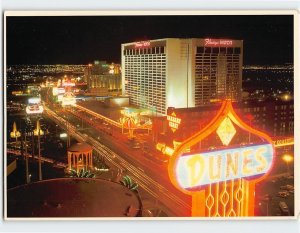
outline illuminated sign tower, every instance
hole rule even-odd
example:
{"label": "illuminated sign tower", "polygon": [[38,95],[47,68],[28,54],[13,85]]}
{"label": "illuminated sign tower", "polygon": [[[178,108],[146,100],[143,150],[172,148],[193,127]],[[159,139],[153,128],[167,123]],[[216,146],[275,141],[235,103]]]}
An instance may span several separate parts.
{"label": "illuminated sign tower", "polygon": [[[187,194],[192,196],[192,207],[191,216],[222,217],[231,217],[254,216],[254,206],[255,184],[263,179],[272,168],[274,152],[274,147],[270,138],[265,134],[247,125],[238,117],[233,109],[230,101],[225,101],[218,113],[207,126],[206,126],[199,132],[186,140],[176,148],[170,160],[169,167],[169,175],[172,182],[178,189]],[[194,147],[199,148],[199,143],[205,145],[214,145],[212,146],[199,149],[193,149]]]}
{"label": "illuminated sign tower", "polygon": [[124,95],[129,95],[131,103],[140,107],[150,109],[161,114],[166,114],[168,107],[182,108],[202,106],[211,102],[223,100],[229,98],[238,102],[241,98],[241,94],[243,50],[243,40],[219,39],[200,39],[196,38],[190,39],[167,38],[161,39],[135,42],[122,44],[122,91]]}

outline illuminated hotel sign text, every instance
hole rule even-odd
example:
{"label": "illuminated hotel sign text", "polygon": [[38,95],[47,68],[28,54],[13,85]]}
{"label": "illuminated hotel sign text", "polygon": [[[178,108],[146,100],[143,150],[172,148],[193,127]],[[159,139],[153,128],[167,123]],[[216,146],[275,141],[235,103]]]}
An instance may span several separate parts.
{"label": "illuminated hotel sign text", "polygon": [[136,42],[135,44],[135,48],[147,47],[150,46],[150,41],[139,41],[141,42]]}
{"label": "illuminated hotel sign text", "polygon": [[274,141],[275,147],[280,147],[292,145],[294,144],[294,138],[292,137],[289,138],[281,139]]}
{"label": "illuminated hotel sign text", "polygon": [[179,158],[176,168],[176,174],[177,180],[181,187],[186,189],[190,188],[194,188],[209,184],[216,183],[221,181],[232,180],[239,178],[247,178],[267,173],[271,166],[273,154],[273,148],[271,144],[263,144],[261,145],[250,146],[246,147],[222,150],[189,155],[184,155]]}
{"label": "illuminated hotel sign text", "polygon": [[232,40],[216,39],[205,39],[205,46],[220,46],[222,47],[231,46],[233,45],[233,41]]}
{"label": "illuminated hotel sign text", "polygon": [[181,119],[176,117],[176,113],[175,115],[174,111],[171,115],[167,115],[167,119],[169,123],[169,126],[174,133],[178,128],[181,122]]}

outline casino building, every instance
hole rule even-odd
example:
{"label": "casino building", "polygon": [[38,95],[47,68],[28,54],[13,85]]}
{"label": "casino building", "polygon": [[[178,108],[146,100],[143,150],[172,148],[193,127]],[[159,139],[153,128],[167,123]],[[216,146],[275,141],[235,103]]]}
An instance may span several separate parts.
{"label": "casino building", "polygon": [[[166,146],[173,149],[176,147],[176,143],[179,143],[190,137],[205,127],[208,123],[217,113],[221,105],[220,103],[214,103],[206,106],[191,108],[168,108],[167,113],[167,117],[158,117],[154,120],[153,131],[155,140],[158,144],[157,149],[162,150]],[[269,135],[274,139],[286,138],[287,137],[294,137],[294,103],[293,99],[286,101],[278,99],[278,100],[271,99],[262,101],[255,100],[249,101],[242,101],[238,103],[234,103],[233,106],[237,114],[249,125],[254,128],[259,129]],[[207,143],[210,146],[214,146],[211,141]]]}
{"label": "casino building", "polygon": [[121,94],[121,72],[120,65],[113,63],[109,64],[105,61],[94,61],[94,63],[87,66],[84,71],[84,79],[87,84],[89,95],[104,96],[112,96]]}
{"label": "casino building", "polygon": [[182,108],[193,107],[197,107],[228,98],[234,101],[240,101],[242,91],[241,87],[242,81],[243,40],[219,39],[205,39],[193,38],[187,39],[171,38],[152,40],[122,44],[122,94],[130,96],[131,104],[144,108],[151,109],[159,114],[166,115],[168,107]]}

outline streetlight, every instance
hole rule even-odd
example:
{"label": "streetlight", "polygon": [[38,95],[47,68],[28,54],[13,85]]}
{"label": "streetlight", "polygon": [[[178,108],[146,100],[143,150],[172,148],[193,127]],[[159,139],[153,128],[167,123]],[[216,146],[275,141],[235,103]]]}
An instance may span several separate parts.
{"label": "streetlight", "polygon": [[293,156],[289,154],[284,154],[282,157],[283,161],[285,161],[287,166],[287,170],[288,174],[290,173],[289,164],[289,163],[293,161]]}

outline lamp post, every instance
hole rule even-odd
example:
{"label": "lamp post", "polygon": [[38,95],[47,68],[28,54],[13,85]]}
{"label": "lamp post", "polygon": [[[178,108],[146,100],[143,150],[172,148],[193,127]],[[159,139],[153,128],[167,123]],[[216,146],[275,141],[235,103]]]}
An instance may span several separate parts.
{"label": "lamp post", "polygon": [[27,185],[30,181],[29,176],[29,171],[28,160],[27,145],[27,132],[25,129],[25,164],[26,180]]}
{"label": "lamp post", "polygon": [[287,168],[287,173],[290,174],[290,172],[289,163],[293,161],[293,156],[289,154],[284,154],[282,157],[283,161],[286,162]]}
{"label": "lamp post", "polygon": [[40,182],[42,179],[42,175],[41,160],[41,154],[40,139],[40,135],[41,131],[42,130],[38,129],[38,160],[39,174],[39,178]]}

